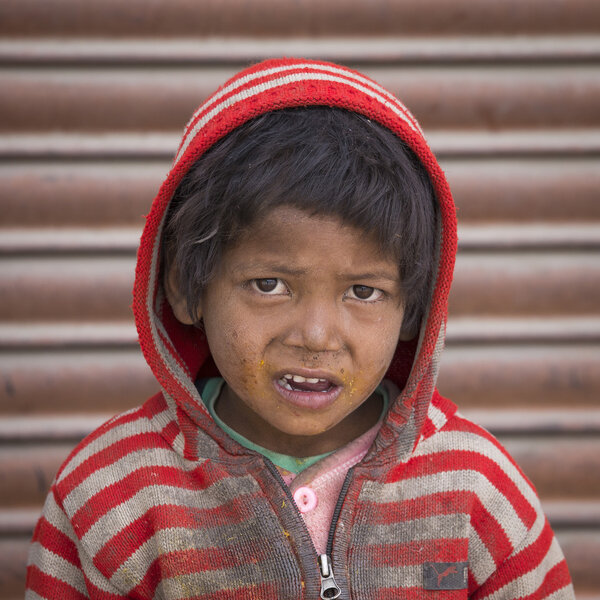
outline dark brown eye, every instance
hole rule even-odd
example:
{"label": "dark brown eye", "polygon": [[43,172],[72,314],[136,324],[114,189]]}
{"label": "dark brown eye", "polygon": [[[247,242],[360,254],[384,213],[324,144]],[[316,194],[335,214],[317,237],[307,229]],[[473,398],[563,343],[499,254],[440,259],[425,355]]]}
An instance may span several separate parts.
{"label": "dark brown eye", "polygon": [[355,297],[359,299],[364,300],[370,299],[374,292],[375,288],[369,286],[359,285],[354,285],[352,288]]}
{"label": "dark brown eye", "polygon": [[256,287],[262,292],[270,292],[274,290],[277,285],[277,279],[272,279],[259,279],[255,280]]}

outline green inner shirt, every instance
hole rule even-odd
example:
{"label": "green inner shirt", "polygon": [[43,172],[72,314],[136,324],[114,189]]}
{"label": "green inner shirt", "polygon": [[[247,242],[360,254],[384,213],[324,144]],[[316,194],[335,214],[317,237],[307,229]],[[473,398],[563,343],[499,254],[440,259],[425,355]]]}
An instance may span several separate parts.
{"label": "green inner shirt", "polygon": [[[276,452],[263,447],[252,442],[231,428],[219,418],[215,409],[216,403],[221,392],[224,382],[223,378],[211,378],[203,382],[204,386],[201,393],[202,400],[216,424],[241,445],[249,449],[257,452],[266,457],[277,466],[296,474],[301,472],[333,452],[330,452],[314,456],[299,458]],[[383,398],[383,407],[382,416],[387,410],[389,400],[385,387],[380,385],[375,391]]]}

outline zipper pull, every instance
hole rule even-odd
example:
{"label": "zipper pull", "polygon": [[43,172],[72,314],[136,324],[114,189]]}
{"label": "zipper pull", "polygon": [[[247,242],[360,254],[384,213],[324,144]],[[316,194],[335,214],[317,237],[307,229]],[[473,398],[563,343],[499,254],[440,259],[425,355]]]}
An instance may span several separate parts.
{"label": "zipper pull", "polygon": [[341,590],[338,586],[334,578],[330,557],[326,554],[319,555],[319,566],[321,578],[321,586],[320,597],[325,600],[338,598],[341,594]]}

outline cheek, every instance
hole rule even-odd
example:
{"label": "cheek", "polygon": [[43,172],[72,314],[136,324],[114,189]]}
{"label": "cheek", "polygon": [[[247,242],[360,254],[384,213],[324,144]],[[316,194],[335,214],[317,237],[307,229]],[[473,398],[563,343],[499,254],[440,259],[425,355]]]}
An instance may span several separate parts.
{"label": "cheek", "polygon": [[242,324],[230,321],[221,327],[214,327],[214,323],[209,321],[206,325],[206,333],[212,356],[222,376],[235,388],[243,387],[247,389],[253,389],[258,386],[260,376],[265,364],[262,354],[261,348],[256,335]]}

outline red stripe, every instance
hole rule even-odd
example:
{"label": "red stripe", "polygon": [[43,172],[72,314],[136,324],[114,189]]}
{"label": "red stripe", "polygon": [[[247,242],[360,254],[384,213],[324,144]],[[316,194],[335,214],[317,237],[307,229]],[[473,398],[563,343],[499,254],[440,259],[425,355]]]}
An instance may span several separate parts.
{"label": "red stripe", "polygon": [[[179,577],[189,574],[197,574],[204,571],[234,568],[242,564],[247,564],[248,556],[239,556],[240,548],[233,546],[227,549],[213,548],[201,550],[193,549],[175,552],[166,552],[158,557],[149,567],[142,581],[128,593],[129,597],[149,598],[154,596],[156,589],[163,579]],[[264,559],[264,555],[257,552],[256,544],[252,544],[252,563],[259,563]],[[189,589],[190,584],[184,581],[183,585]],[[269,552],[268,548],[263,548],[264,552]],[[232,585],[239,585],[238,582],[232,582]],[[245,596],[241,593],[240,598]],[[185,597],[189,597],[186,592]]]}
{"label": "red stripe", "polygon": [[507,559],[499,570],[478,591],[476,597],[484,597],[492,594],[515,579],[525,574],[538,568],[547,555],[554,537],[547,521],[545,526],[538,538],[531,544],[522,549],[519,553]]}
{"label": "red stripe", "polygon": [[571,584],[571,578],[565,561],[563,560],[552,568],[547,574],[542,583],[536,592],[522,598],[522,600],[536,600],[546,598],[557,591]]}
{"label": "red stripe", "polygon": [[468,560],[468,539],[464,538],[459,539],[439,538],[440,539],[414,541],[398,544],[388,544],[374,545],[355,550],[351,547],[349,553],[350,561],[355,554],[360,554],[359,561],[363,564],[368,564],[373,567],[396,567],[414,565],[418,565],[428,561],[435,562],[455,562]]}
{"label": "red stripe", "polygon": [[26,588],[38,594],[39,596],[48,600],[87,600],[87,596],[82,594],[72,586],[61,580],[51,575],[45,573],[33,564],[27,568],[27,579]]}
{"label": "red stripe", "polygon": [[442,515],[463,514],[468,515],[473,527],[497,564],[506,558],[514,550],[503,528],[493,515],[489,513],[475,493],[467,491],[455,491],[453,492],[438,492],[428,495],[402,501],[382,504],[375,503],[369,507],[369,514],[371,525],[387,525],[399,522],[414,521],[424,518]]}
{"label": "red stripe", "polygon": [[61,474],[73,458],[97,439],[111,430],[123,424],[133,422],[144,417],[143,413],[144,407],[142,406],[130,413],[129,412],[118,416],[101,425],[82,440],[71,452],[61,467],[57,474],[57,479],[59,479]]}
{"label": "red stripe", "polygon": [[80,563],[77,548],[71,539],[49,522],[42,516],[39,520],[33,533],[32,543],[38,542],[45,548],[77,567],[80,567]]}
{"label": "red stripe", "polygon": [[[276,63],[263,65],[263,75],[242,83],[241,80],[249,74],[245,71],[227,82],[222,88],[235,86],[228,92],[215,101],[214,99],[218,91],[206,100],[200,111],[196,113],[188,125],[178,153],[191,132],[207,113],[214,110],[219,110],[219,106],[225,103],[232,97],[258,86],[265,86],[272,84],[267,90],[254,92],[253,97],[272,90],[277,80],[299,75],[303,76],[302,80],[288,83],[278,83],[275,87],[306,85],[311,82],[311,77],[317,74],[333,78],[341,78],[347,81],[352,86],[359,85],[384,98],[384,101],[394,105],[410,121],[413,126],[417,127],[416,121],[405,106],[394,96],[388,96],[380,90],[375,82],[356,72],[348,69],[340,68],[340,72],[332,72],[325,63],[306,61],[300,61],[296,67],[289,63],[289,68],[272,73],[266,72],[274,67],[286,65]],[[328,85],[335,84],[345,85],[343,83],[330,81]],[[192,143],[191,139],[187,141],[188,148]],[[312,81],[322,81],[313,77]],[[299,67],[300,63],[309,66]],[[205,124],[199,131],[208,125]]]}
{"label": "red stripe", "polygon": [[94,600],[124,600],[125,596],[118,594],[105,591],[101,589],[94,585],[88,577],[85,577],[86,584],[89,594],[90,598]]}
{"label": "red stripe", "polygon": [[128,500],[146,487],[154,487],[159,483],[164,486],[190,490],[200,491],[223,479],[200,466],[192,471],[187,472],[175,467],[151,465],[137,469],[121,479],[106,487],[92,497],[77,511],[72,519],[77,535],[81,537],[104,515],[113,508]]}
{"label": "red stripe", "polygon": [[145,411],[146,415],[149,420],[153,419],[154,417],[168,409],[168,405],[161,391],[147,400],[142,407]]}
{"label": "red stripe", "polygon": [[142,432],[119,439],[108,446],[100,449],[97,453],[92,455],[86,459],[58,483],[56,487],[59,494],[62,498],[66,498],[74,489],[83,483],[86,479],[97,471],[120,460],[128,455],[141,450],[164,448],[173,452],[171,448],[158,432]]}
{"label": "red stripe", "polygon": [[196,509],[171,505],[154,506],[142,516],[129,524],[107,542],[94,558],[94,563],[97,567],[108,578],[141,546],[160,530],[176,527],[191,529],[205,529],[209,522],[211,528],[237,524],[255,516],[250,503],[252,497],[245,497],[243,501],[237,498],[228,503],[225,507],[221,506],[209,509]]}
{"label": "red stripe", "polygon": [[372,594],[369,596],[375,600],[406,600],[425,600],[438,597],[448,600],[464,600],[466,590],[451,590],[435,591],[425,590],[419,587],[411,587],[409,588],[395,588],[367,590],[367,594]]}
{"label": "red stripe", "polygon": [[[534,523],[537,516],[537,511],[522,494],[517,486],[493,459],[471,450],[445,450],[440,452],[411,458],[407,464],[399,466],[390,471],[386,482],[392,483],[445,472],[459,473],[463,471],[473,471],[482,475],[501,493],[507,498],[524,524],[529,527]],[[456,483],[460,485],[459,478]]]}
{"label": "red stripe", "polygon": [[449,431],[466,432],[477,434],[490,442],[510,461],[523,478],[524,480],[535,493],[535,488],[526,475],[519,466],[495,437],[483,428],[468,420],[457,416],[444,429]]}

